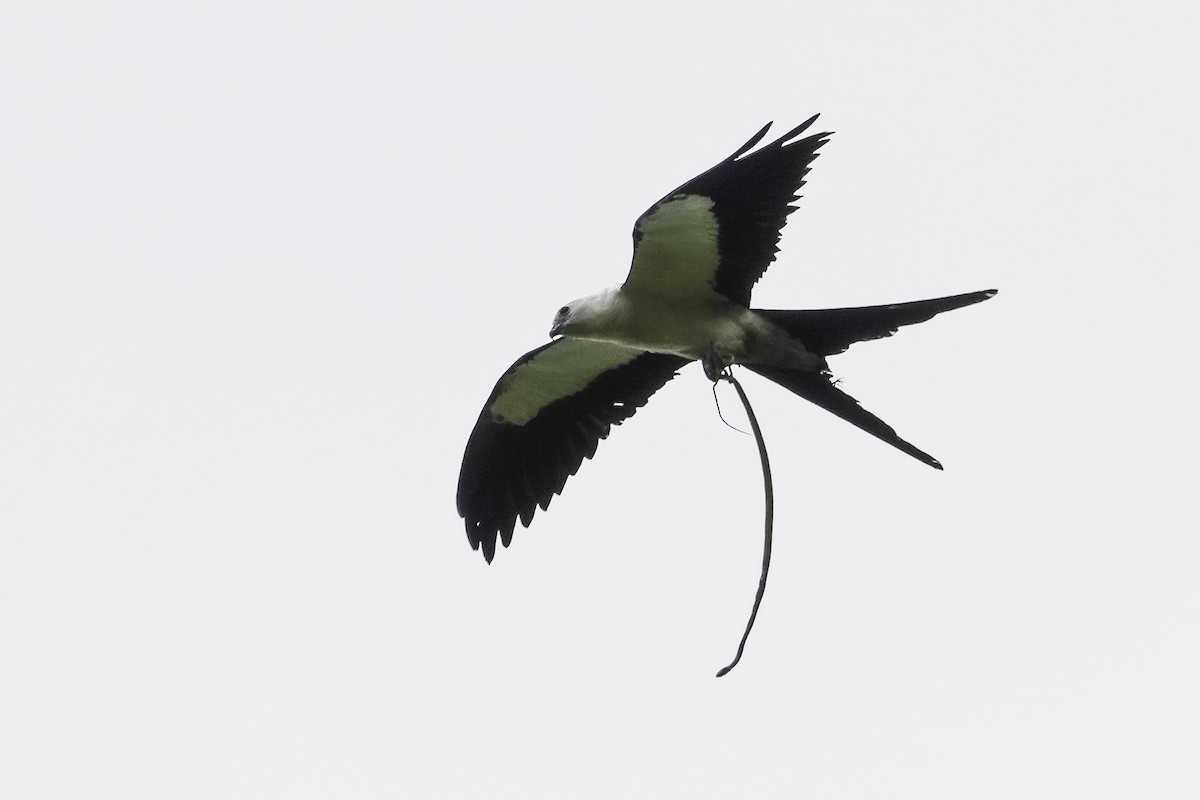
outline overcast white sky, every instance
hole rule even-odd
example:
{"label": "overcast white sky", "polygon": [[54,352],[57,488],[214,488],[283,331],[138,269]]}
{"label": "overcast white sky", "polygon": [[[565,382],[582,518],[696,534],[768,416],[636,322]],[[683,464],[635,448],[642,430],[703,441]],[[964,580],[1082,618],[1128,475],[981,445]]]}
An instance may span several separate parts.
{"label": "overcast white sky", "polygon": [[[1195,3],[432,3],[243,3],[5,3],[0,43],[0,796],[15,798],[1195,797],[1200,791],[1200,608],[1194,372],[1200,117]],[[754,442],[719,423],[701,369],[692,365],[605,443],[558,500],[488,566],[468,546],[453,500],[463,445],[494,380],[518,355],[540,344],[562,302],[624,280],[634,218],[660,195],[731,152],[769,119],[779,134],[816,112],[832,131],[755,303],[765,307],[817,307],[901,301],[996,287],[1000,296],[834,359],[844,388],[947,466],[938,474],[755,376],[744,376],[770,445],[778,498],[772,582],[742,665],[720,681],[748,614],[760,563],[761,487]]]}

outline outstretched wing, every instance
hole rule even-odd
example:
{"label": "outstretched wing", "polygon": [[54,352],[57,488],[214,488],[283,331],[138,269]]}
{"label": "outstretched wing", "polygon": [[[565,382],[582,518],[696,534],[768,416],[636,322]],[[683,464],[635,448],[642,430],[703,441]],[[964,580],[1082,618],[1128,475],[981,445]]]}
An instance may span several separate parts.
{"label": "outstretched wing", "polygon": [[483,548],[484,558],[490,563],[495,554],[497,534],[505,547],[509,546],[518,517],[527,528],[538,506],[545,510],[555,494],[560,494],[568,477],[576,473],[585,458],[594,456],[599,440],[607,437],[612,426],[630,417],[687,362],[686,358],[643,351],[606,343],[561,337],[521,357],[500,378],[482,411],[466,446],[457,491],[457,507],[473,549]]}
{"label": "outstretched wing", "polygon": [[646,211],[635,224],[633,262],[624,286],[629,290],[680,296],[714,292],[742,306],[749,306],[752,288],[774,259],[781,231],[789,214],[795,210],[794,201],[819,147],[828,141],[828,131],[795,139],[816,121],[816,115],[777,140],[746,156],[771,127],[769,123],[730,157],[671,192]]}

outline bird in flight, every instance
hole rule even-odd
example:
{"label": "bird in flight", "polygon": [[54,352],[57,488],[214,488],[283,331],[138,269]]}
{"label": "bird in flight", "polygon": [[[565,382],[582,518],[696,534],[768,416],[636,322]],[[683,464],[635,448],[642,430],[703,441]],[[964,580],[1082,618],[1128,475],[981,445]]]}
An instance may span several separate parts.
{"label": "bird in flight", "polygon": [[996,289],[927,300],[878,306],[814,310],[750,309],[751,290],[775,257],[780,236],[818,150],[832,133],[804,134],[818,118],[814,116],[780,138],[751,152],[770,129],[770,122],[728,158],[666,195],[642,214],[633,228],[633,262],[624,284],[566,303],[553,317],[550,342],[521,356],[500,378],[484,406],[467,443],[457,489],[457,507],[471,545],[491,563],[498,539],[509,547],[518,518],[527,528],[539,506],[544,510],[615,425],[629,418],[688,362],[700,360],[709,379],[716,381],[729,365],[737,364],[769,379],[930,466],[943,469],[937,460],[898,436],[893,429],[836,386],[826,360],[855,343],[890,336],[897,328],[991,298]]}

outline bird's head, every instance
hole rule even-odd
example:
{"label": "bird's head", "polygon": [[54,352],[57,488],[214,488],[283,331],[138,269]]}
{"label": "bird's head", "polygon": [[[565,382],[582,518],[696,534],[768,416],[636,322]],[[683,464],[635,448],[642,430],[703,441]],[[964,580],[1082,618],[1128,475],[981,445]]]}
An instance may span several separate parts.
{"label": "bird's head", "polygon": [[560,308],[555,315],[550,332],[550,337],[564,335],[585,338],[601,329],[613,312],[613,302],[614,288],[596,294],[574,300]]}

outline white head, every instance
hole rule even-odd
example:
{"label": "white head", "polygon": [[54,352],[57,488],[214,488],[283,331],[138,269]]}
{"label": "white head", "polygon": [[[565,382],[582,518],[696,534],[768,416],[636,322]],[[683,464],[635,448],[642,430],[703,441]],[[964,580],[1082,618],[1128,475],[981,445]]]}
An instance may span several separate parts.
{"label": "white head", "polygon": [[564,335],[584,338],[601,331],[615,313],[614,298],[619,288],[611,288],[570,302],[559,309],[554,318],[550,332],[550,336]]}

